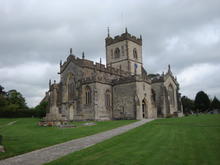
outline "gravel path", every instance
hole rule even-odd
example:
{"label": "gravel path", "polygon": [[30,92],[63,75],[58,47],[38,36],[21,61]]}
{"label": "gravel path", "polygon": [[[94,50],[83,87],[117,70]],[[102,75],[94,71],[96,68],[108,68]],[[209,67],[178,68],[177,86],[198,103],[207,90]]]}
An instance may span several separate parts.
{"label": "gravel path", "polygon": [[3,160],[0,161],[0,165],[40,165],[57,159],[70,153],[81,150],[88,147],[105,140],[128,131],[132,129],[142,125],[153,120],[154,119],[143,119],[143,120],[136,122],[120,127],[107,131],[103,132],[93,135],[73,140],[59,144],[44,148],[34,151],[17,156],[13,157]]}

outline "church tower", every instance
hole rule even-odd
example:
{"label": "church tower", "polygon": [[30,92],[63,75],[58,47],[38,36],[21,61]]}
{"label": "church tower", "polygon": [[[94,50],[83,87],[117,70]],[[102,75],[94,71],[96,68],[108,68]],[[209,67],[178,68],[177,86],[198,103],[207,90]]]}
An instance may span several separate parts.
{"label": "church tower", "polygon": [[109,31],[108,30],[108,35],[105,40],[106,50],[106,62],[107,66],[109,66],[120,69],[121,68],[122,70],[130,72],[133,76],[135,74],[140,75],[142,72],[142,37],[138,38],[128,33],[127,28],[126,28],[124,33],[119,36],[115,36],[114,38],[110,37]]}

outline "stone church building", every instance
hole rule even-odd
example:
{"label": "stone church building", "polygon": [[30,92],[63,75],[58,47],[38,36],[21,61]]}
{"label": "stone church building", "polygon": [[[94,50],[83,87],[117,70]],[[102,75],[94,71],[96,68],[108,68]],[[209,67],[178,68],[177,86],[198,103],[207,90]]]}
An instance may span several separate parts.
{"label": "stone church building", "polygon": [[169,66],[167,73],[157,74],[148,74],[143,66],[142,43],[142,37],[138,38],[128,33],[126,28],[124,33],[113,38],[108,34],[105,40],[106,56],[106,65],[98,63],[85,59],[84,52],[81,59],[72,54],[72,48],[69,55],[64,63],[60,62],[60,82],[49,83],[49,89],[44,100],[49,100],[49,110],[44,120],[58,121],[67,120],[103,120],[126,119],[135,119],[139,120],[145,118],[150,118],[165,117],[169,115],[178,115],[182,114],[182,108],[179,90],[179,85]]}

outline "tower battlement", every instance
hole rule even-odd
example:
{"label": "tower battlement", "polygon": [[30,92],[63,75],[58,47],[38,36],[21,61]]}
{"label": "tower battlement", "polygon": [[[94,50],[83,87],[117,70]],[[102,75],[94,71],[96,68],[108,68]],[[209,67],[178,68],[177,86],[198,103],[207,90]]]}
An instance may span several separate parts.
{"label": "tower battlement", "polygon": [[114,38],[110,37],[111,36],[106,37],[105,42],[106,46],[107,46],[120,42],[120,41],[129,40],[134,42],[141,46],[142,46],[142,39],[141,35],[139,39],[138,37],[131,35],[131,34],[127,32],[127,31],[126,29],[125,33],[124,33],[120,35],[115,36]]}

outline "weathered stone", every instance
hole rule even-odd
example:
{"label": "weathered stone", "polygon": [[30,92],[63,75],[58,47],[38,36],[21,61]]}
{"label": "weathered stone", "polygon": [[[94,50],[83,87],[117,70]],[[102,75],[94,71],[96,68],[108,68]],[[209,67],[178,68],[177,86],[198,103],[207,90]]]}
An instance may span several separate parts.
{"label": "weathered stone", "polygon": [[[117,36],[112,39],[109,35],[106,39],[106,66],[100,63],[95,63],[92,61],[85,59],[85,56],[81,59],[71,53],[63,64],[60,62],[60,83],[49,84],[49,90],[46,94],[46,97],[49,102],[49,111],[44,119],[44,121],[48,122],[47,125],[54,125],[54,121],[89,120],[101,120],[124,119],[135,119],[165,117],[169,114],[178,113],[178,116],[182,113],[182,108],[179,91],[179,85],[176,79],[173,75],[169,64],[167,73],[157,74],[148,74],[143,67],[142,50],[142,38],[134,37],[126,31],[121,36]],[[53,124],[50,123],[52,120]]]}

